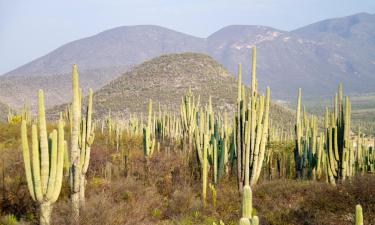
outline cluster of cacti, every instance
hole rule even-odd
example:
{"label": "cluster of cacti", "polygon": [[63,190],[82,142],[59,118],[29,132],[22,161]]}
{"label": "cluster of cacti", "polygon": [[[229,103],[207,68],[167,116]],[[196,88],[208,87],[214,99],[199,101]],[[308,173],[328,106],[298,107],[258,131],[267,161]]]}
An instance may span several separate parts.
{"label": "cluster of cacti", "polygon": [[316,174],[320,179],[322,172],[321,168],[323,152],[324,135],[322,132],[318,137],[318,131],[317,118],[313,115],[309,118],[304,109],[302,116],[301,113],[301,88],[298,92],[297,111],[296,115],[295,136],[295,147],[294,151],[295,167],[295,173],[297,178],[300,179],[306,177],[306,173],[308,178],[312,179],[316,179]]}
{"label": "cluster of cacti", "polygon": [[194,130],[196,127],[196,118],[199,107],[200,97],[199,99],[199,96],[197,101],[195,101],[195,96],[193,96],[190,87],[189,90],[188,94],[181,99],[181,110],[180,108],[181,116],[182,132],[184,137],[186,137],[188,141],[188,145],[190,152],[192,149]]}
{"label": "cluster of cacti", "polygon": [[326,140],[327,160],[327,166],[329,182],[334,185],[337,182],[353,175],[354,169],[354,158],[352,142],[350,139],[350,117],[351,105],[349,99],[349,97],[345,97],[345,103],[343,100],[342,90],[342,86],[340,82],[338,93],[335,94],[334,101],[333,112],[329,112],[328,108],[326,108],[325,123],[326,130],[326,134],[327,142]]}
{"label": "cluster of cacti", "polygon": [[371,138],[370,140],[366,140],[363,133],[362,134],[359,128],[358,130],[356,148],[356,155],[351,157],[355,158],[355,172],[362,174],[365,172],[368,172],[373,173],[375,170],[375,153],[374,149],[375,143],[375,138],[370,144]]}
{"label": "cluster of cacti", "polygon": [[38,203],[40,208],[40,225],[46,225],[50,224],[51,213],[52,209],[52,204],[58,199],[62,185],[64,156],[64,148],[66,148],[66,143],[64,139],[64,127],[61,115],[58,124],[58,129],[51,132],[49,136],[47,136],[47,132],[44,103],[44,95],[42,90],[39,90],[38,97],[38,113],[37,124],[32,124],[32,131],[31,158],[30,155],[27,127],[27,120],[22,120],[21,132],[23,155],[28,188],[32,199]]}
{"label": "cluster of cacti", "polygon": [[16,124],[20,122],[24,119],[23,117],[23,113],[22,115],[17,115],[13,114],[13,113],[10,108],[8,108],[8,112],[7,117],[8,124]]}
{"label": "cluster of cacti", "polygon": [[243,186],[249,184],[253,185],[258,181],[262,167],[265,154],[267,140],[268,138],[268,127],[270,96],[270,89],[267,88],[265,97],[259,94],[257,90],[256,69],[256,48],[253,46],[252,75],[250,95],[247,102],[246,99],[246,90],[241,80],[241,65],[239,65],[238,72],[238,90],[237,101],[236,124],[234,129],[236,142],[238,188],[241,190]]}

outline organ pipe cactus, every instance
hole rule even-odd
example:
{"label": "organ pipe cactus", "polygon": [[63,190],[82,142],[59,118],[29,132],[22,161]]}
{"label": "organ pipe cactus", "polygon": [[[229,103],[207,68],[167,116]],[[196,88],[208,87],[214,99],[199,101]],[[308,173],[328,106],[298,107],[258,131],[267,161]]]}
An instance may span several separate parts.
{"label": "organ pipe cactus", "polygon": [[143,128],[143,140],[144,154],[146,159],[148,159],[153,153],[155,145],[155,140],[152,135],[151,133],[152,129],[152,100],[150,99],[148,110],[148,121],[146,127]]}
{"label": "organ pipe cactus", "polygon": [[44,102],[44,95],[42,90],[39,90],[38,97],[38,115],[37,124],[32,124],[32,133],[31,158],[30,154],[27,130],[27,121],[23,119],[21,127],[21,136],[24,162],[27,185],[32,199],[39,204],[40,214],[40,225],[49,225],[50,221],[53,203],[55,203],[59,196],[61,190],[63,173],[64,153],[64,145],[66,145],[64,138],[64,132],[63,121],[61,117],[58,123],[58,129],[53,130],[48,139],[46,124]]}
{"label": "organ pipe cactus", "polygon": [[356,205],[355,218],[355,225],[361,225],[365,224],[363,222],[363,216],[362,209],[361,205],[357,204],[359,205]]}
{"label": "organ pipe cactus", "polygon": [[252,70],[251,90],[248,104],[246,101],[244,85],[242,85],[241,78],[241,67],[239,64],[238,73],[238,89],[236,121],[237,122],[236,127],[237,167],[238,187],[241,191],[243,185],[254,185],[259,178],[264,158],[266,145],[268,137],[268,122],[269,114],[270,90],[267,86],[265,97],[259,94],[257,90],[256,71],[256,49],[254,45],[253,49]]}
{"label": "organ pipe cactus", "polygon": [[242,216],[239,222],[240,225],[258,225],[259,223],[259,218],[256,216],[252,216],[252,193],[251,188],[249,185],[245,185],[243,188],[242,199],[242,205],[241,212]]}
{"label": "organ pipe cactus", "polygon": [[321,177],[321,170],[320,166],[321,162],[323,139],[322,133],[318,138],[317,119],[315,116],[308,117],[304,110],[301,116],[301,89],[298,90],[297,110],[296,114],[295,135],[295,146],[294,150],[295,170],[296,178],[300,179],[305,176],[307,170],[308,177],[315,180],[317,171],[318,169],[318,176]]}
{"label": "organ pipe cactus", "polygon": [[86,178],[86,174],[88,170],[90,159],[91,149],[91,145],[93,144],[95,136],[95,127],[92,121],[92,99],[93,93],[92,89],[89,89],[88,103],[85,116],[82,118],[81,123],[79,139],[80,159],[81,176],[80,181],[80,202],[83,207],[85,204],[85,194]]}
{"label": "organ pipe cactus", "polygon": [[193,137],[196,124],[196,115],[198,111],[199,105],[199,96],[197,101],[195,101],[195,96],[193,96],[190,87],[189,90],[186,96],[184,96],[181,100],[181,106],[180,113],[181,117],[182,127],[183,136],[188,138],[189,151],[190,150],[191,152],[193,141]]}
{"label": "organ pipe cactus", "polygon": [[88,103],[87,107],[86,114],[82,116],[82,94],[79,88],[79,83],[77,65],[74,64],[72,74],[72,84],[73,100],[71,104],[71,117],[70,121],[71,133],[70,160],[70,174],[71,202],[73,215],[72,215],[74,223],[78,223],[79,219],[80,202],[84,206],[85,187],[86,179],[85,177],[88,169],[90,157],[91,147],[94,140],[94,133],[95,127],[92,122],[92,90],[89,89]]}
{"label": "organ pipe cactus", "polygon": [[326,132],[327,144],[328,161],[327,166],[329,178],[329,182],[334,186],[338,181],[345,180],[348,176],[348,167],[351,166],[350,158],[351,152],[349,152],[353,150],[350,146],[350,121],[351,105],[349,99],[349,97],[345,97],[345,103],[343,102],[342,91],[342,84],[340,83],[338,90],[338,94],[335,95],[334,100],[334,109],[332,113],[327,112],[329,119],[329,124]]}

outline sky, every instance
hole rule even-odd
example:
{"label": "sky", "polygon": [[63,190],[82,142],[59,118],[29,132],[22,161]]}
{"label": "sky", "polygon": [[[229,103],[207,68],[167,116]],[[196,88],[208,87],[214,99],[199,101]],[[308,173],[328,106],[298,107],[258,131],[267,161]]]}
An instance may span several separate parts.
{"label": "sky", "polygon": [[324,19],[345,16],[361,12],[375,13],[375,0],[191,0],[187,1],[183,0],[73,0],[0,0],[0,74],[3,74],[44,55],[66,43],[82,38],[94,35],[104,30],[120,26],[145,24],[162,26],[199,37],[206,37],[224,26],[236,24],[259,25],[265,25],[284,30],[292,30]]}

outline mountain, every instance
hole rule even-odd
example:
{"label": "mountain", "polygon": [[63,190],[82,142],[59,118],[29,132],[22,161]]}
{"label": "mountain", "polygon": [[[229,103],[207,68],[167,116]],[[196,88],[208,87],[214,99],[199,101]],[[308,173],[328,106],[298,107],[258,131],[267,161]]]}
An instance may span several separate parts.
{"label": "mountain", "polygon": [[52,106],[68,101],[70,97],[70,72],[72,63],[78,63],[81,79],[81,84],[85,88],[91,85],[96,91],[134,66],[161,55],[171,53],[195,52],[208,54],[222,64],[235,76],[238,62],[244,64],[244,80],[249,83],[250,75],[251,47],[257,45],[257,71],[259,79],[259,86],[261,90],[267,85],[271,87],[274,98],[281,99],[295,98],[297,89],[301,87],[306,96],[331,96],[340,80],[348,93],[365,93],[372,92],[375,85],[375,50],[375,15],[361,13],[355,15],[321,21],[292,31],[285,31],[263,26],[237,25],[225,27],[206,38],[199,38],[161,27],[149,25],[120,27],[105,31],[96,35],[69,43],[44,56],[14,70],[0,77],[0,99],[17,109],[27,96],[31,104],[35,104],[35,98],[31,98],[39,88],[43,88],[51,100],[47,100],[47,105]]}
{"label": "mountain", "polygon": [[[203,54],[193,53],[183,53],[181,54],[170,54],[161,56],[145,62],[140,65],[135,67],[99,90],[94,93],[94,109],[96,117],[102,117],[108,114],[109,110],[114,115],[121,116],[125,116],[132,112],[142,113],[147,113],[147,108],[150,97],[153,100],[155,108],[159,102],[162,107],[179,112],[182,97],[191,88],[193,94],[200,97],[200,102],[202,106],[206,105],[210,95],[214,107],[223,112],[224,110],[231,112],[235,110],[236,104],[237,82],[228,71],[211,57]],[[271,118],[277,122],[283,121],[284,123],[293,121],[293,114],[283,107],[273,103],[271,106]]]}
{"label": "mountain", "polygon": [[8,111],[9,109],[7,105],[1,102],[0,103],[0,123],[4,121],[6,121],[8,113]]}

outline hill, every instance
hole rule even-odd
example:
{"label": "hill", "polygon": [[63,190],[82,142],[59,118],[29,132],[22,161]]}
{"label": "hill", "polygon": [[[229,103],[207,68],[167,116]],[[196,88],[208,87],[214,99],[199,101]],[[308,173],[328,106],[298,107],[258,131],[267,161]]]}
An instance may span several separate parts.
{"label": "hill", "polygon": [[1,102],[0,103],[0,122],[6,121],[8,113],[9,108],[8,107],[7,105]]}
{"label": "hill", "polygon": [[[229,113],[235,110],[237,87],[237,82],[226,69],[211,57],[206,55],[195,53],[184,53],[180,54],[170,54],[161,56],[145,62],[131,70],[94,93],[94,106],[96,116],[101,117],[107,115],[109,110],[114,114],[119,116],[123,115],[127,115],[131,112],[147,112],[147,107],[150,97],[153,101],[156,108],[156,102],[160,102],[161,106],[171,110],[178,112],[181,99],[191,87],[193,94],[200,97],[200,103],[204,106],[207,102],[210,95],[212,99],[213,106],[222,111],[227,110]],[[277,122],[281,122],[292,121],[293,114],[277,104],[272,104],[271,109],[271,118]],[[282,114],[286,116],[281,117]]]}
{"label": "hill", "polygon": [[[149,25],[119,27],[102,32],[96,35],[69,43],[43,56],[0,77],[0,99],[16,109],[24,99],[41,87],[47,89],[46,94],[55,98],[47,102],[48,106],[57,105],[70,100],[67,89],[71,85],[65,81],[70,79],[70,70],[73,63],[78,64],[83,87],[91,86],[96,90],[108,83],[134,66],[161,55],[171,53],[195,52],[208,54],[226,67],[232,74],[236,74],[237,62],[246,65],[251,59],[251,45],[258,45],[258,66],[259,82],[261,87],[268,85],[272,88],[274,99],[287,99],[295,96],[296,90],[300,87],[304,90],[305,96],[329,96],[341,80],[347,93],[358,94],[373,92],[375,84],[375,77],[373,73],[375,69],[375,15],[361,13],[351,16],[321,21],[292,31],[285,31],[269,27],[245,25],[235,25],[225,27],[206,38],[200,38],[161,27]],[[249,83],[250,68],[244,67],[245,81]],[[28,100],[31,104],[35,103],[33,98]]]}

